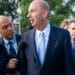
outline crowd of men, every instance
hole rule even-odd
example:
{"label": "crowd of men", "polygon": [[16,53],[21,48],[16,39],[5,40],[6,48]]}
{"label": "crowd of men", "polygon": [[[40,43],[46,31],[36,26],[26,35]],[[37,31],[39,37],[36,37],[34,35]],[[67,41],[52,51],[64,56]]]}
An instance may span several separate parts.
{"label": "crowd of men", "polygon": [[46,1],[42,0],[33,0],[30,4],[28,10],[28,12],[27,17],[29,18],[32,28],[25,32],[21,35],[16,34],[14,26],[12,22],[9,18],[10,17],[4,16],[0,16],[0,50],[0,75],[75,75],[75,20],[73,20],[69,21],[66,29],[64,28],[56,27],[52,24],[49,22],[50,8],[49,4]]}

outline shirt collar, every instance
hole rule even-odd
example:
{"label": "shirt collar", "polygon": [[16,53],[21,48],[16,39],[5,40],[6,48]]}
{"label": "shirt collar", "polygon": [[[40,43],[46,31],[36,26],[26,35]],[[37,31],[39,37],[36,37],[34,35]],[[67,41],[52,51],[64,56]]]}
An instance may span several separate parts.
{"label": "shirt collar", "polygon": [[36,29],[36,36],[39,37],[39,34],[42,32],[46,35],[45,36],[49,35],[51,27],[49,23],[48,24],[43,31],[39,31],[39,30]]}
{"label": "shirt collar", "polygon": [[[7,44],[8,44],[9,40],[7,40],[7,39],[3,37],[4,43]],[[14,36],[10,41],[13,43],[14,42],[16,37],[15,38],[15,34]]]}

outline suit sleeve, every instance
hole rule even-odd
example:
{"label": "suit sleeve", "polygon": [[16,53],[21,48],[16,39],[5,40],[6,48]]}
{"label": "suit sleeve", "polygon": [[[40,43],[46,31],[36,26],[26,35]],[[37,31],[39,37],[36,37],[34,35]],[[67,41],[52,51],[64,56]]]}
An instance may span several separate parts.
{"label": "suit sleeve", "polygon": [[0,73],[4,72],[6,63],[6,60],[2,50],[1,44],[0,46]]}

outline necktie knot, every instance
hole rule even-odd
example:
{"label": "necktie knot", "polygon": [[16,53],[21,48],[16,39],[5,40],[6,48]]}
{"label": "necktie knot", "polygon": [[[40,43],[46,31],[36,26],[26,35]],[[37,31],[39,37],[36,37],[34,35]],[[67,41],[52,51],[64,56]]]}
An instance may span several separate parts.
{"label": "necktie knot", "polygon": [[39,38],[42,42],[45,48],[45,33],[43,32],[40,33],[40,38]]}
{"label": "necktie knot", "polygon": [[42,37],[44,37],[45,33],[44,35],[44,32],[41,32],[40,35]]}
{"label": "necktie knot", "polygon": [[10,41],[9,40],[8,45],[12,45],[12,42]]}

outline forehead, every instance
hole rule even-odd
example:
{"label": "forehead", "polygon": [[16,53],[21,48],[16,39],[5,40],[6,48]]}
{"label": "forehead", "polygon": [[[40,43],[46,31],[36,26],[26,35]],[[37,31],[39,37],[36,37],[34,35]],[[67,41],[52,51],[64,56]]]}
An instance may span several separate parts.
{"label": "forehead", "polygon": [[38,2],[40,1],[36,2],[38,1],[34,2],[36,1],[32,2],[29,6],[28,12],[29,11],[33,9],[34,10],[38,9],[37,10],[41,8],[42,7],[41,4],[43,4]]}
{"label": "forehead", "polygon": [[71,27],[75,27],[75,22],[72,22],[72,24],[71,22],[69,26]]}
{"label": "forehead", "polygon": [[5,17],[1,17],[3,18],[0,17],[0,26],[1,25],[8,23],[11,23],[9,19]]}
{"label": "forehead", "polygon": [[71,24],[70,22],[69,29],[75,29],[75,22],[72,22]]}

